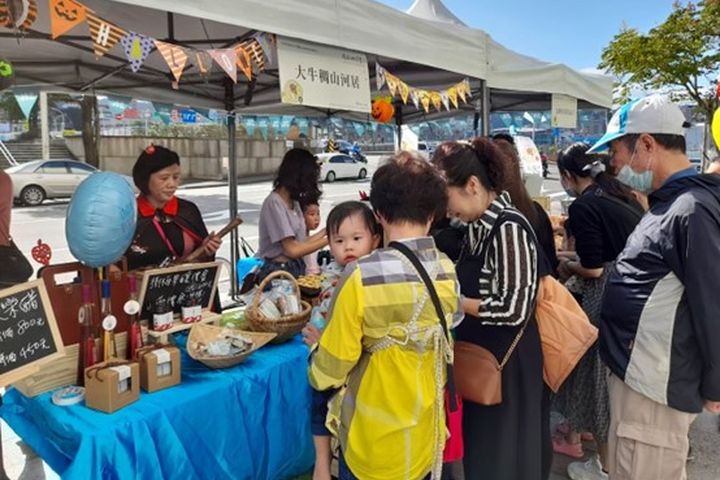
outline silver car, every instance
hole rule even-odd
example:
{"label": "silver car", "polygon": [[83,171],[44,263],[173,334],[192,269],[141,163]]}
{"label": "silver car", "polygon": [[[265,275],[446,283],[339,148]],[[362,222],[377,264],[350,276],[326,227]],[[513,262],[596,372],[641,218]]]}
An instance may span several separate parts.
{"label": "silver car", "polygon": [[[46,199],[71,197],[81,182],[90,175],[99,171],[94,167],[85,163],[68,159],[54,159],[50,160],[37,160],[11,167],[5,170],[11,178],[13,183],[13,195],[16,202],[30,206],[40,205]],[[126,176],[126,180],[132,185],[132,179]]]}

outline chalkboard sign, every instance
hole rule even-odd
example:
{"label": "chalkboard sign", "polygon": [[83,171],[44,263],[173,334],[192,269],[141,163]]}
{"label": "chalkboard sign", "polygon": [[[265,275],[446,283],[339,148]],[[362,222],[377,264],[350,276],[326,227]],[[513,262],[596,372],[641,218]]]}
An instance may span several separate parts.
{"label": "chalkboard sign", "polygon": [[0,385],[7,385],[37,371],[40,364],[64,355],[64,348],[45,286],[43,280],[37,280],[0,291]]}
{"label": "chalkboard sign", "polygon": [[153,313],[158,305],[163,303],[175,313],[179,314],[183,305],[190,301],[197,305],[201,305],[203,309],[209,309],[213,301],[218,281],[220,264],[216,262],[210,263],[190,264],[143,271],[139,299],[142,309],[140,319],[151,319]]}

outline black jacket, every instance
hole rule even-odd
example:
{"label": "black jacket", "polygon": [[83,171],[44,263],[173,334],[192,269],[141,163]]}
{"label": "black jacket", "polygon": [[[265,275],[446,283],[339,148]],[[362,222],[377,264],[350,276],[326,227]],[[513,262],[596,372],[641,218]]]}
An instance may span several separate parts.
{"label": "black jacket", "polygon": [[[138,217],[135,235],[131,244],[126,253],[128,261],[128,269],[133,270],[139,268],[159,265],[168,260],[173,260],[178,257],[182,257],[186,248],[191,251],[198,247],[207,236],[208,232],[198,208],[194,203],[175,197],[160,211],[155,210],[141,195],[138,199]],[[167,242],[162,238],[153,221],[156,215],[162,220],[157,222],[167,238]]]}
{"label": "black jacket", "polygon": [[650,209],[631,235],[608,280],[601,317],[600,338],[601,353],[609,368],[632,389],[657,402],[685,412],[696,413],[701,411],[705,400],[720,401],[720,296],[717,285],[720,278],[720,176],[696,175],[677,179],[662,187],[650,196]]}

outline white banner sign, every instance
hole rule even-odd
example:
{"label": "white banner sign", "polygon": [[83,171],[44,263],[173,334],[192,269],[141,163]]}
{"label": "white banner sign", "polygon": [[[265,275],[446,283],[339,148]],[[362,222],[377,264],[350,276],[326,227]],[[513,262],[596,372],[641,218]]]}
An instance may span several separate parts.
{"label": "white banner sign", "polygon": [[570,96],[559,94],[552,94],[552,128],[577,128],[577,99]]}
{"label": "white banner sign", "polygon": [[364,54],[336,48],[319,45],[298,40],[279,37],[277,46],[282,103],[305,105],[322,108],[369,113],[371,109],[369,75],[367,59]]}

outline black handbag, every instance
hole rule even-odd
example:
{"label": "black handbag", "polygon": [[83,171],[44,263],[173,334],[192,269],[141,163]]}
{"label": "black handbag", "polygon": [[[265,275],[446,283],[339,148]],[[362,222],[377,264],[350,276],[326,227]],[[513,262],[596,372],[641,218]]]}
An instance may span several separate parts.
{"label": "black handbag", "polygon": [[0,268],[0,288],[7,288],[19,283],[25,282],[30,278],[33,273],[33,267],[25,256],[18,248],[11,239],[10,244],[6,246],[0,246],[0,264],[3,268]]}

